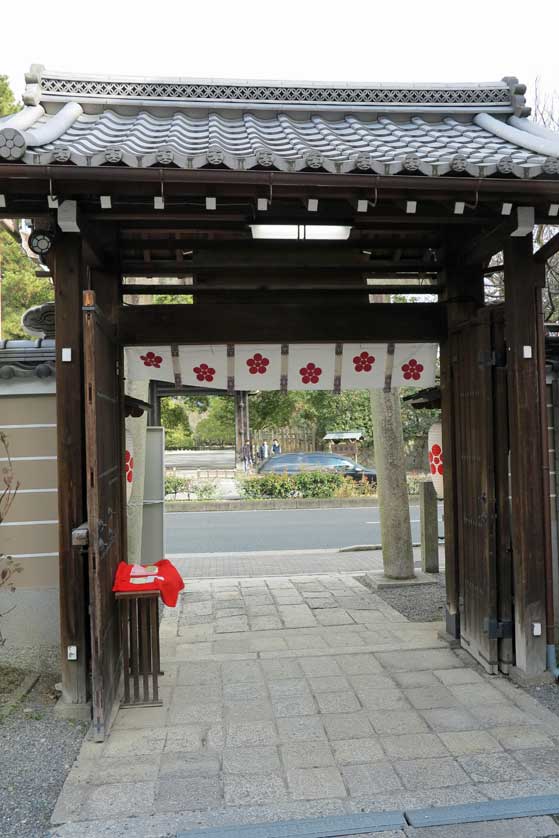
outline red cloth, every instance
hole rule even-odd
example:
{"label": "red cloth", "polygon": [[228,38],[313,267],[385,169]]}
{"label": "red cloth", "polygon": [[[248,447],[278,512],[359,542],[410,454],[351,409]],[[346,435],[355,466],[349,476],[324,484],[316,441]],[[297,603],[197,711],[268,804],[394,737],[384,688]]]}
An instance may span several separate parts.
{"label": "red cloth", "polygon": [[164,604],[170,607],[176,607],[179,592],[185,588],[181,575],[170,561],[163,559],[153,564],[147,565],[132,565],[125,562],[120,562],[117,568],[113,589],[114,592],[126,592],[159,591]]}

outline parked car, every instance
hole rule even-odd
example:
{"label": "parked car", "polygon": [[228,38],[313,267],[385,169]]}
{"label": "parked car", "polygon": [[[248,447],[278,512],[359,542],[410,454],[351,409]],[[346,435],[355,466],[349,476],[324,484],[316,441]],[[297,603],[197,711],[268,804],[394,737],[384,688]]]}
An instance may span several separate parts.
{"label": "parked car", "polygon": [[348,458],[324,452],[310,452],[308,453],[289,453],[273,456],[265,461],[258,469],[258,473],[266,474],[271,473],[282,473],[293,474],[305,471],[312,471],[331,470],[342,472],[356,481],[360,481],[364,478],[371,484],[378,482],[376,470],[362,466]]}

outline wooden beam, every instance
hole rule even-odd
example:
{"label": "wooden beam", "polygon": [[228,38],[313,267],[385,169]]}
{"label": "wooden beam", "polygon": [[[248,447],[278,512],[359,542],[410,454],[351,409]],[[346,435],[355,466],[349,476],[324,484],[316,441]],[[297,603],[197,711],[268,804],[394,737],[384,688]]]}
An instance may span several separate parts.
{"label": "wooden beam", "polygon": [[[546,526],[543,509],[550,499],[544,495],[543,447],[548,441],[542,439],[540,365],[545,363],[544,354],[539,347],[537,322],[540,315],[538,301],[544,280],[544,265],[535,263],[532,250],[532,236],[509,238],[504,248],[505,314],[505,333],[507,348],[510,448],[511,531],[512,541],[515,615],[515,640],[516,666],[524,676],[542,675],[546,668],[545,550]],[[534,624],[540,624],[541,636],[534,632]]]}
{"label": "wooden beam", "polygon": [[559,252],[559,231],[543,245],[539,249],[534,255],[534,260],[538,263],[544,263],[558,252]]}
{"label": "wooden beam", "polygon": [[[62,690],[63,701],[70,704],[83,704],[88,700],[87,585],[87,563],[80,549],[73,546],[72,533],[87,517],[85,498],[85,466],[83,445],[84,425],[84,392],[81,299],[85,282],[82,258],[82,244],[79,234],[60,234],[49,255],[54,279],[56,341],[56,362],[57,444],[58,492],[59,578]],[[77,659],[68,660],[68,646],[76,646]],[[71,354],[69,360],[62,360],[62,349]]]}
{"label": "wooden beam", "polygon": [[380,285],[368,286],[363,284],[359,287],[341,285],[340,287],[326,286],[274,288],[256,286],[252,288],[219,287],[194,285],[190,286],[167,285],[163,286],[145,285],[121,285],[121,295],[142,295],[163,294],[167,295],[190,294],[200,298],[211,296],[213,302],[231,303],[236,301],[251,304],[281,303],[287,301],[288,296],[296,301],[303,301],[308,298],[317,298],[326,303],[330,300],[337,305],[341,297],[357,297],[370,294],[437,294],[440,290],[438,285],[422,286],[417,284],[401,285]]}
{"label": "wooden beam", "polygon": [[444,305],[434,303],[402,304],[346,304],[333,307],[320,305],[286,304],[247,306],[243,304],[233,303],[221,309],[209,304],[186,305],[122,306],[119,319],[119,338],[123,345],[183,343],[226,343],[262,341],[281,342],[379,341],[436,342],[446,333],[446,313]]}
{"label": "wooden beam", "polygon": [[447,633],[456,639],[460,638],[460,559],[458,537],[458,517],[460,513],[460,501],[457,463],[460,457],[456,442],[456,427],[457,419],[453,393],[452,364],[453,349],[451,331],[452,327],[470,318],[483,303],[483,272],[480,265],[464,269],[454,269],[444,272],[445,287],[440,298],[447,305],[448,333],[441,342],[440,353],[441,403],[442,413],[441,417],[444,458],[444,507],[445,529],[446,606],[445,619]]}
{"label": "wooden beam", "polygon": [[510,217],[483,231],[480,234],[460,245],[457,250],[450,256],[456,265],[474,265],[488,262],[495,254],[502,250],[516,224]]}

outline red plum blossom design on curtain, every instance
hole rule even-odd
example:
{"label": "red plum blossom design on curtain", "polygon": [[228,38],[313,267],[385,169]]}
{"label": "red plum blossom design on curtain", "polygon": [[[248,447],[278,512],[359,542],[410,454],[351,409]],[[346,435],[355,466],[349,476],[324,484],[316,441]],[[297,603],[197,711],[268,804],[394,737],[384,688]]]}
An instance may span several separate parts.
{"label": "red plum blossom design on curtain", "polygon": [[411,358],[408,362],[403,364],[401,368],[405,380],[419,381],[424,370],[424,366],[414,358]]}
{"label": "red plum blossom design on curtain", "polygon": [[163,358],[151,351],[149,351],[144,355],[140,356],[140,358],[143,362],[145,367],[153,367],[159,369],[163,360]]}
{"label": "red plum blossom design on curtain", "polygon": [[257,352],[251,358],[247,359],[246,363],[249,368],[249,372],[251,375],[262,374],[266,373],[270,362],[268,358],[264,357],[262,354]]}
{"label": "red plum blossom design on curtain", "polygon": [[125,455],[125,473],[126,479],[128,483],[132,483],[133,481],[134,458],[131,456],[130,451],[126,450]]}
{"label": "red plum blossom design on curtain", "polygon": [[436,474],[443,475],[443,456],[441,446],[437,444],[434,444],[429,452],[429,458],[430,468],[431,474]]}
{"label": "red plum blossom design on curtain", "polygon": [[357,355],[353,358],[353,361],[355,372],[369,372],[371,371],[376,359],[366,351],[364,351]]}
{"label": "red plum blossom design on curtain", "polygon": [[202,363],[192,369],[198,381],[202,382],[204,381],[211,382],[214,380],[215,372],[216,372],[214,368],[205,363]]}
{"label": "red plum blossom design on curtain", "polygon": [[309,362],[299,370],[303,385],[304,384],[317,384],[322,374],[322,369],[314,364],[313,362]]}

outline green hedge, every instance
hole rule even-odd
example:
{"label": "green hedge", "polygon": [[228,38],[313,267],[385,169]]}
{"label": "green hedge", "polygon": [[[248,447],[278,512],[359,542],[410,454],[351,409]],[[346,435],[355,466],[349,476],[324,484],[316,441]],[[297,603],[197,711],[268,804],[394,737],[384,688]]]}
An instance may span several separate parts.
{"label": "green hedge", "polygon": [[337,490],[341,489],[346,479],[342,473],[317,471],[315,472],[304,472],[292,475],[274,473],[246,478],[241,485],[243,497],[254,499],[263,498],[287,498],[292,497],[315,498],[328,498],[336,495]]}

